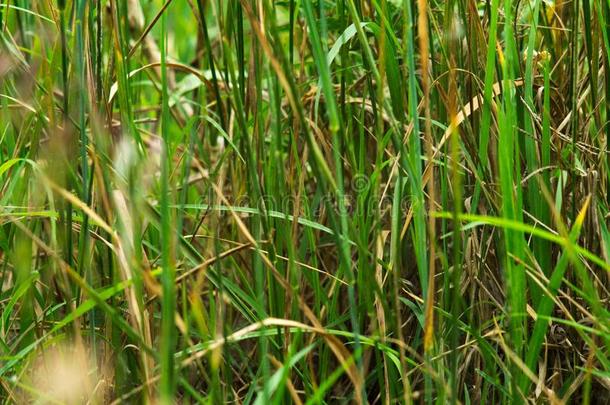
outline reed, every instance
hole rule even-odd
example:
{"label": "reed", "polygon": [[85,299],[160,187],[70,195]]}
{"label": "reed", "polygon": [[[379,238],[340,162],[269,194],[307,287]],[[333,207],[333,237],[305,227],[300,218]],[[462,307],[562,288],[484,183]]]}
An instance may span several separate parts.
{"label": "reed", "polygon": [[609,3],[602,1],[348,0],[46,1],[0,0],[0,400],[4,403],[306,403],[597,403],[610,394],[609,229],[610,44]]}

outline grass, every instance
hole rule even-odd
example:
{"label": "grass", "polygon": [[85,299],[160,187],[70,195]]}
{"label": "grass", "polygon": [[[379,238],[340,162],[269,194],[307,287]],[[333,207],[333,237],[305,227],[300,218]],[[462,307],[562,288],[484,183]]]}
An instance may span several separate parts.
{"label": "grass", "polygon": [[3,403],[383,403],[605,403],[610,395],[609,228],[610,45],[610,5],[606,1],[342,0],[196,0],[84,0],[48,1],[0,0],[0,398]]}

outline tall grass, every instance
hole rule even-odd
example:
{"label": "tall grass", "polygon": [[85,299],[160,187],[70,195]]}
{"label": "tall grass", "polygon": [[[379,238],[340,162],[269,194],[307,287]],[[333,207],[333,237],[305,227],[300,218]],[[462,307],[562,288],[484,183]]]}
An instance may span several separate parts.
{"label": "tall grass", "polygon": [[36,1],[0,0],[0,397],[4,403],[455,403],[604,403],[610,394],[609,229],[610,41],[610,4],[590,1],[266,0],[96,0]]}

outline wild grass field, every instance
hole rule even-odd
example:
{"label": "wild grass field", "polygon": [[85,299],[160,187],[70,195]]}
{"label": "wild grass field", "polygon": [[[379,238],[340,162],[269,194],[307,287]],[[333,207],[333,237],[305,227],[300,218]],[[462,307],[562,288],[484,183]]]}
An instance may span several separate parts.
{"label": "wild grass field", "polygon": [[610,212],[608,139],[610,135],[610,0],[0,0],[0,398],[3,404],[261,404],[521,404],[610,404]]}

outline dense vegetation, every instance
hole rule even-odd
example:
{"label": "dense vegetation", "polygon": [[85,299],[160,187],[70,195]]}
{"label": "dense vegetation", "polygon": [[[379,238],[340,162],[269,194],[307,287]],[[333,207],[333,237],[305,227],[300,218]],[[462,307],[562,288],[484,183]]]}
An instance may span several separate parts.
{"label": "dense vegetation", "polygon": [[610,396],[609,222],[610,50],[610,3],[606,0],[444,0],[1,0],[0,7],[0,397],[3,403],[422,403],[604,403]]}

